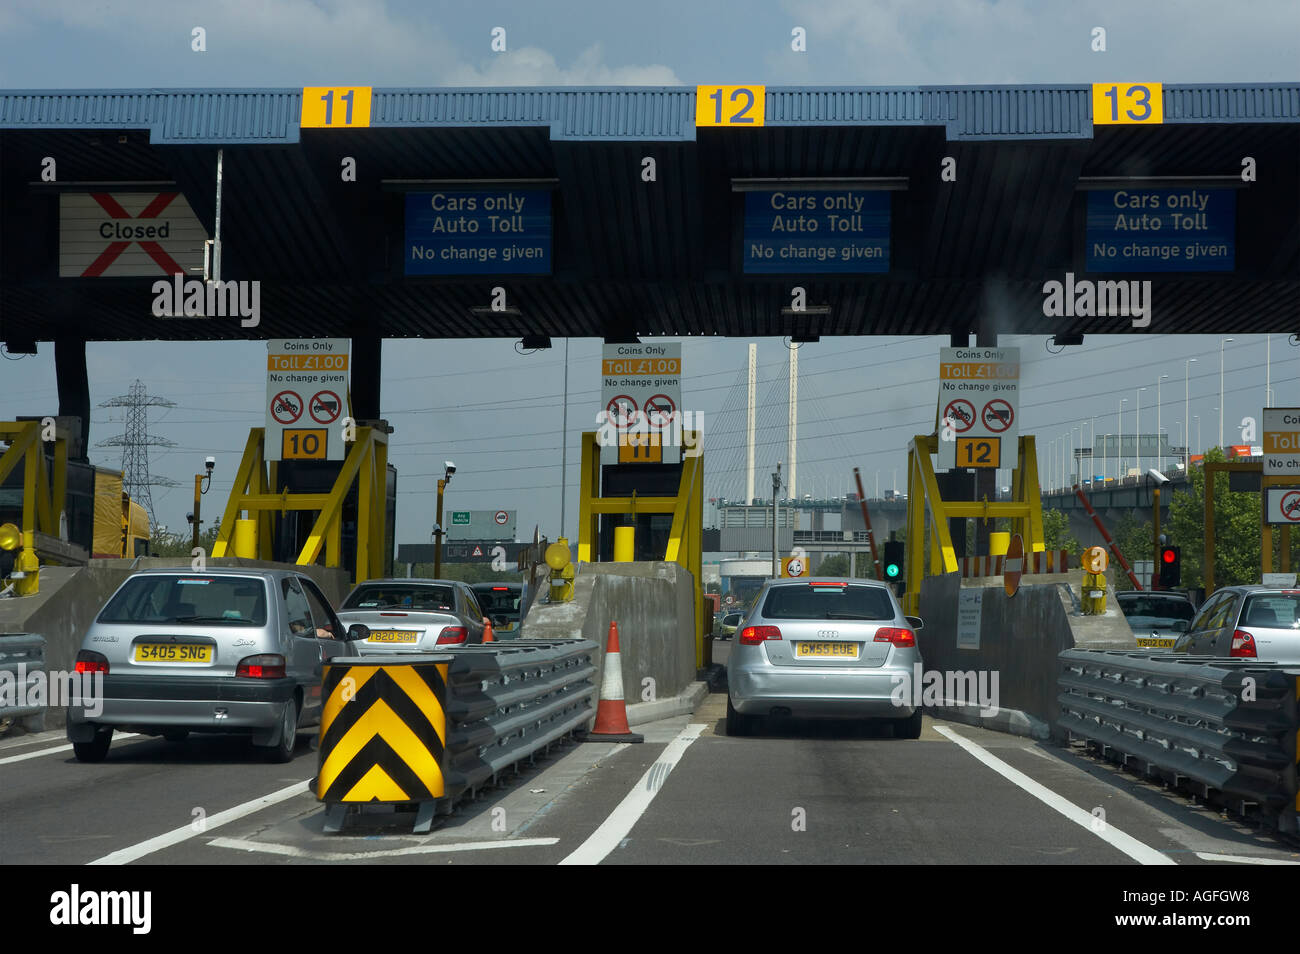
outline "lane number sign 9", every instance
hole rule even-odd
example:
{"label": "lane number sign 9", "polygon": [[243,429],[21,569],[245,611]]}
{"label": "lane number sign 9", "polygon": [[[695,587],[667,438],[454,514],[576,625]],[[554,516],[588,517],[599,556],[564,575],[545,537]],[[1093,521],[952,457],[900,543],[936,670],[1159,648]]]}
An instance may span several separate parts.
{"label": "lane number sign 9", "polygon": [[696,101],[696,127],[709,126],[760,127],[765,123],[765,86],[697,86]]}
{"label": "lane number sign 9", "polygon": [[1127,124],[1163,124],[1163,83],[1099,83],[1092,86],[1092,109],[1094,125]]}

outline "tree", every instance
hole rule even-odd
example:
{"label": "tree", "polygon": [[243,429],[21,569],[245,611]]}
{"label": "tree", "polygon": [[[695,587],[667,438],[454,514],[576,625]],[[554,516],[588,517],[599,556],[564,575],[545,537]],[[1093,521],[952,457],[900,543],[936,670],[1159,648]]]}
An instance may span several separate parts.
{"label": "tree", "polygon": [[[1229,476],[1221,472],[1215,476],[1215,515],[1213,533],[1215,556],[1215,587],[1259,583],[1262,563],[1261,528],[1261,495],[1257,492],[1232,492],[1228,490]],[[1191,493],[1175,492],[1170,502],[1170,517],[1167,532],[1170,542],[1181,547],[1182,587],[1204,586],[1204,563],[1205,529],[1204,510],[1205,470],[1194,466],[1190,473]],[[1205,455],[1205,463],[1225,461],[1226,457],[1221,448],[1211,448]]]}
{"label": "tree", "polygon": [[1063,549],[1073,556],[1077,556],[1081,551],[1081,545],[1071,532],[1068,515],[1064,511],[1056,510],[1045,510],[1042,515],[1045,546],[1047,550],[1058,550]]}

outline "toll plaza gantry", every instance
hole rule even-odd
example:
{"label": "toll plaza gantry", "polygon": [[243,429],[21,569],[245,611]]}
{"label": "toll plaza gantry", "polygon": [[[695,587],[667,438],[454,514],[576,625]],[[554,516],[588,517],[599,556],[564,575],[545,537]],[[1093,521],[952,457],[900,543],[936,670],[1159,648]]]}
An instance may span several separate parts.
{"label": "toll plaza gantry", "polygon": [[[70,454],[84,460],[91,440],[86,341],[350,338],[352,415],[359,426],[380,428],[383,338],[525,338],[543,347],[555,337],[726,336],[943,335],[955,347],[996,344],[998,334],[1300,332],[1300,84],[1184,85],[1119,81],[1091,86],[828,88],[370,88],[0,91],[0,338],[11,355],[54,346],[60,416],[76,421]],[[1165,187],[1221,196],[1213,210],[1189,208],[1189,230],[1212,221],[1217,259],[1212,264],[1152,259],[1147,269],[1092,235],[1097,215],[1141,216],[1143,208],[1097,209],[1093,196],[1143,195]],[[198,318],[158,315],[154,282],[176,275],[259,284],[258,311]],[[842,201],[846,253],[833,260],[770,253],[753,238],[755,223],[798,231],[802,211]],[[1146,323],[1071,301],[1054,310],[1045,305],[1045,283],[1077,278],[1151,282]],[[282,467],[277,489],[252,480],[247,494],[302,489]]]}

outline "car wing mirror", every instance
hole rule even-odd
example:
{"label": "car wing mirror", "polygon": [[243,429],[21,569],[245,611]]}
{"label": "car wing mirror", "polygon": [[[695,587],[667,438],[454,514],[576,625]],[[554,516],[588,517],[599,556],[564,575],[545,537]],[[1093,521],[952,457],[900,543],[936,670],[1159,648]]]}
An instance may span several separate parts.
{"label": "car wing mirror", "polygon": [[1184,620],[1177,620],[1173,622],[1172,630],[1180,633],[1188,631],[1189,627],[1188,621]]}
{"label": "car wing mirror", "polygon": [[923,629],[924,624],[922,619],[917,616],[905,616],[905,618],[914,631],[918,631]]}
{"label": "car wing mirror", "polygon": [[370,636],[370,631],[367,625],[359,623],[354,623],[347,627],[345,640],[350,642],[367,640]]}

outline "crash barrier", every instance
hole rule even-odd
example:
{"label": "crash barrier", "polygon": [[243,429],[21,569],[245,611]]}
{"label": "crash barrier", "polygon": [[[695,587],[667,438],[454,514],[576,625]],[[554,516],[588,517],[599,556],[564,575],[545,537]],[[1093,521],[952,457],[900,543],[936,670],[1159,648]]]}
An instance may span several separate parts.
{"label": "crash barrier", "polygon": [[9,721],[21,719],[25,730],[34,732],[43,730],[45,725],[45,708],[47,704],[57,704],[57,700],[51,701],[46,690],[46,641],[42,635],[22,633],[0,635],[0,723],[7,725]]}
{"label": "crash barrier", "polygon": [[316,797],[326,805],[326,832],[341,831],[350,815],[373,803],[416,809],[415,832],[428,832],[436,815],[450,814],[461,797],[475,795],[479,787],[496,780],[499,773],[585,727],[593,716],[596,643],[586,640],[538,640],[463,646],[436,653],[334,658],[326,669],[323,688],[326,699],[321,725]]}
{"label": "crash barrier", "polygon": [[1151,655],[1131,652],[1071,649],[1060,653],[1058,726],[1062,740],[1081,739],[1104,756],[1219,802],[1243,816],[1254,808],[1283,832],[1296,832],[1297,773],[1297,670],[1251,660],[1233,660],[1222,657]]}

